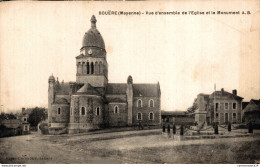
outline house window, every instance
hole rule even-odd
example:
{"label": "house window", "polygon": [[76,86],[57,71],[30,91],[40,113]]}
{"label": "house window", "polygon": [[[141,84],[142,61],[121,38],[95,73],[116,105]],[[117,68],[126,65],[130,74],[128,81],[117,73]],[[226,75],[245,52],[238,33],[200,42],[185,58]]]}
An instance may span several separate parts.
{"label": "house window", "polygon": [[154,115],[151,111],[151,113],[149,113],[149,120],[154,120]]}
{"label": "house window", "polygon": [[218,112],[217,114],[216,112],[216,118],[220,117],[219,116]]}
{"label": "house window", "polygon": [[100,107],[97,107],[96,110],[96,114],[97,116],[100,115]]}
{"label": "house window", "polygon": [[24,131],[28,131],[28,126],[24,126]]}
{"label": "house window", "polygon": [[137,102],[137,107],[142,107],[142,100],[140,98]]}
{"label": "house window", "polygon": [[232,115],[233,119],[232,117],[233,122],[236,122],[237,117],[236,119],[236,113],[233,113]]}
{"label": "house window", "polygon": [[228,110],[228,103],[225,103],[224,107],[225,105],[225,110]]}
{"label": "house window", "polygon": [[119,113],[119,107],[116,105],[114,108],[114,113],[117,113],[115,114]]}
{"label": "house window", "polygon": [[215,106],[216,112],[219,108],[219,103],[215,103]]}
{"label": "house window", "polygon": [[58,115],[62,114],[61,113],[61,108],[58,108]]}
{"label": "house window", "polygon": [[28,121],[27,120],[26,116],[25,118],[24,116],[24,122]]}
{"label": "house window", "polygon": [[234,102],[232,106],[234,110],[237,108],[237,104],[235,103]]}
{"label": "house window", "polygon": [[151,99],[149,101],[149,107],[154,107],[154,101],[155,100]]}
{"label": "house window", "polygon": [[81,115],[85,115],[86,114],[85,107],[81,107]]}
{"label": "house window", "polygon": [[137,120],[142,120],[142,113],[138,112],[140,113],[137,113]]}

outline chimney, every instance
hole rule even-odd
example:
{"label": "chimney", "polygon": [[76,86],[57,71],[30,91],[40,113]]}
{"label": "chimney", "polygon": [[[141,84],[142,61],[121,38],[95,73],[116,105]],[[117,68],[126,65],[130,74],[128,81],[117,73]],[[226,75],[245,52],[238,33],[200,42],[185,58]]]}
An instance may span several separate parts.
{"label": "chimney", "polygon": [[22,115],[25,111],[25,108],[22,108]]}
{"label": "chimney", "polygon": [[237,96],[237,90],[235,88],[233,91],[232,89],[232,94],[236,96]]}
{"label": "chimney", "polygon": [[221,88],[221,92],[223,93],[224,92],[224,88]]}

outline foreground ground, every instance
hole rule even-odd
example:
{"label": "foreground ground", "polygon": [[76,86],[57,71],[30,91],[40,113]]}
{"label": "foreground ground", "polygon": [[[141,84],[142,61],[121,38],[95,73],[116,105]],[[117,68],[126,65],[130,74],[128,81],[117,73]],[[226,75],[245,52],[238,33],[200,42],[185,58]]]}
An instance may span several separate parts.
{"label": "foreground ground", "polygon": [[63,135],[57,136],[49,135],[45,136],[35,133],[28,135],[3,138],[0,138],[0,163],[24,163],[28,164],[33,163],[111,163],[234,163],[238,164],[245,163],[259,163],[260,157],[260,137],[258,133],[251,136],[244,137],[211,139],[189,140],[182,141],[169,138],[165,134],[161,134],[161,130],[146,130],[140,131],[136,131],[106,133],[93,133],[73,135]]}

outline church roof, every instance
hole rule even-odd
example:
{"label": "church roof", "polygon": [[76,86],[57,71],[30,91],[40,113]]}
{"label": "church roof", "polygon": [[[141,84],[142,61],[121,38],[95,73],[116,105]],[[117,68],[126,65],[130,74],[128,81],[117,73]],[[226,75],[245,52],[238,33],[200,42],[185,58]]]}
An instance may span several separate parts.
{"label": "church roof", "polygon": [[77,94],[81,94],[96,95],[102,95],[102,92],[97,91],[102,89],[96,88],[95,88],[88,83],[89,84],[85,84],[75,93]]}
{"label": "church roof", "polygon": [[126,94],[127,84],[123,83],[108,83],[107,86],[106,90],[106,94]]}
{"label": "church roof", "polygon": [[59,82],[59,87],[57,87],[56,92],[57,95],[68,95],[70,90],[70,86],[69,82],[63,83],[62,81],[61,85]]}
{"label": "church roof", "polygon": [[[159,93],[158,88],[159,90],[158,84],[133,84],[133,95],[136,96],[154,97],[159,96]],[[113,94],[115,95],[126,94],[127,84],[121,83],[108,83],[107,85],[106,94]]]}
{"label": "church roof", "polygon": [[153,97],[159,96],[158,88],[158,84],[133,84],[133,92],[134,96],[138,96]]}
{"label": "church roof", "polygon": [[83,47],[95,47],[103,49],[105,49],[105,44],[103,39],[99,31],[97,30],[96,25],[96,21],[97,21],[94,15],[93,15],[91,19],[91,27],[85,34],[83,38],[82,48]]}
{"label": "church roof", "polygon": [[68,99],[62,98],[58,99],[53,103],[58,104],[68,104],[70,103],[66,100]]}

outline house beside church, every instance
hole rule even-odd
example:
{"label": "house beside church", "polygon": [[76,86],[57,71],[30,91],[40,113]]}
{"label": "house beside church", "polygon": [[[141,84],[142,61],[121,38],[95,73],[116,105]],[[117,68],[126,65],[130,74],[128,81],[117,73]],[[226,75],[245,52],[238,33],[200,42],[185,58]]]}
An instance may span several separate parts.
{"label": "house beside church", "polygon": [[199,94],[197,97],[198,100],[196,102],[200,109],[200,112],[204,112],[205,114],[205,122],[208,124],[216,123],[220,124],[237,123],[241,123],[242,117],[241,119],[242,103],[243,98],[237,95],[237,90],[233,90],[232,93],[225,91],[223,87],[220,91],[215,91],[211,94]]}

